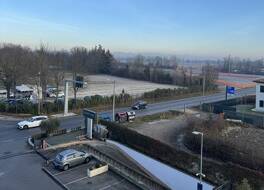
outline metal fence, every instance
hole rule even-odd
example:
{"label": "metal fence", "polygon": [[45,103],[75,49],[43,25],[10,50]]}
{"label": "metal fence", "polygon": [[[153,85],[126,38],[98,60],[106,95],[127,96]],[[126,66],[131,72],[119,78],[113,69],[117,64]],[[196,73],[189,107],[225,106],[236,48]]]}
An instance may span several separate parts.
{"label": "metal fence", "polygon": [[257,127],[262,128],[264,129],[264,114],[263,116],[257,115],[246,113],[239,112],[228,110],[224,110],[223,113],[224,113],[224,117],[226,118],[240,120],[245,123],[251,124]]}
{"label": "metal fence", "polygon": [[263,116],[254,114],[241,112],[237,112],[237,110],[235,106],[241,104],[255,104],[255,96],[249,96],[245,97],[233,99],[232,99],[225,101],[225,100],[212,103],[203,104],[202,106],[202,110],[206,112],[216,113],[214,114],[224,113],[224,117],[230,119],[240,120],[245,123],[251,124],[255,126],[260,128],[264,128],[264,114]]}

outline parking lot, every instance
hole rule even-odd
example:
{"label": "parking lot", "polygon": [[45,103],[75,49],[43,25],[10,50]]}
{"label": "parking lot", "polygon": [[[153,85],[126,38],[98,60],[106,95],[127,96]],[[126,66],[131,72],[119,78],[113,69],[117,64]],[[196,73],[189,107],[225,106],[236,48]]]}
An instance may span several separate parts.
{"label": "parking lot", "polygon": [[59,170],[54,168],[52,164],[48,164],[50,165],[44,167],[44,170],[46,170],[50,173],[52,178],[55,178],[55,180],[60,182],[62,185],[71,190],[80,190],[84,189],[103,190],[118,189],[127,190],[134,190],[140,189],[128,181],[114,172],[110,170],[107,172],[91,178],[87,176],[87,168],[91,166],[96,163],[96,159],[92,159],[89,163],[77,166],[65,171]]}

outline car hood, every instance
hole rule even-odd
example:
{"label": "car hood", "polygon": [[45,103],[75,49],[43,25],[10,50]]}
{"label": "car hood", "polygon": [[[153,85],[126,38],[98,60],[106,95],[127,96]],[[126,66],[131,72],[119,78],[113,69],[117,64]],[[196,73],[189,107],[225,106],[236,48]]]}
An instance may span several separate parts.
{"label": "car hood", "polygon": [[18,125],[25,125],[29,123],[29,122],[24,120],[24,121],[19,122]]}

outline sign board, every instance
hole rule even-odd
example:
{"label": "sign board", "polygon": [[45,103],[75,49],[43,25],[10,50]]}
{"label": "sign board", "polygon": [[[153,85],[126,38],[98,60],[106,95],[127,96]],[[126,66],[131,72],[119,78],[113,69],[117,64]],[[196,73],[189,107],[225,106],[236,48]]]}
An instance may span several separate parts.
{"label": "sign board", "polygon": [[227,93],[230,94],[235,94],[235,87],[233,87],[227,86]]}
{"label": "sign board", "polygon": [[94,119],[95,120],[97,116],[96,117],[96,112],[86,109],[83,109],[83,116],[88,117],[86,118]]}
{"label": "sign board", "polygon": [[75,85],[76,85],[77,88],[83,88],[83,79],[84,81],[83,76],[76,76],[76,81],[77,81]]}

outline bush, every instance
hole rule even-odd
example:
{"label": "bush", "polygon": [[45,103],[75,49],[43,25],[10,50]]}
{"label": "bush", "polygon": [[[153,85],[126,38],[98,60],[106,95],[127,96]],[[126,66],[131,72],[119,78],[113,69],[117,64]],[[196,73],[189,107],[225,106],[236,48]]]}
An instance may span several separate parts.
{"label": "bush", "polygon": [[241,183],[236,186],[235,190],[252,190],[252,189],[249,184],[247,179],[244,178]]}
{"label": "bush", "polygon": [[57,130],[58,130],[58,129],[60,125],[60,123],[58,119],[48,119],[50,120],[43,121],[40,126],[41,130],[42,131],[48,134],[49,134]]}

